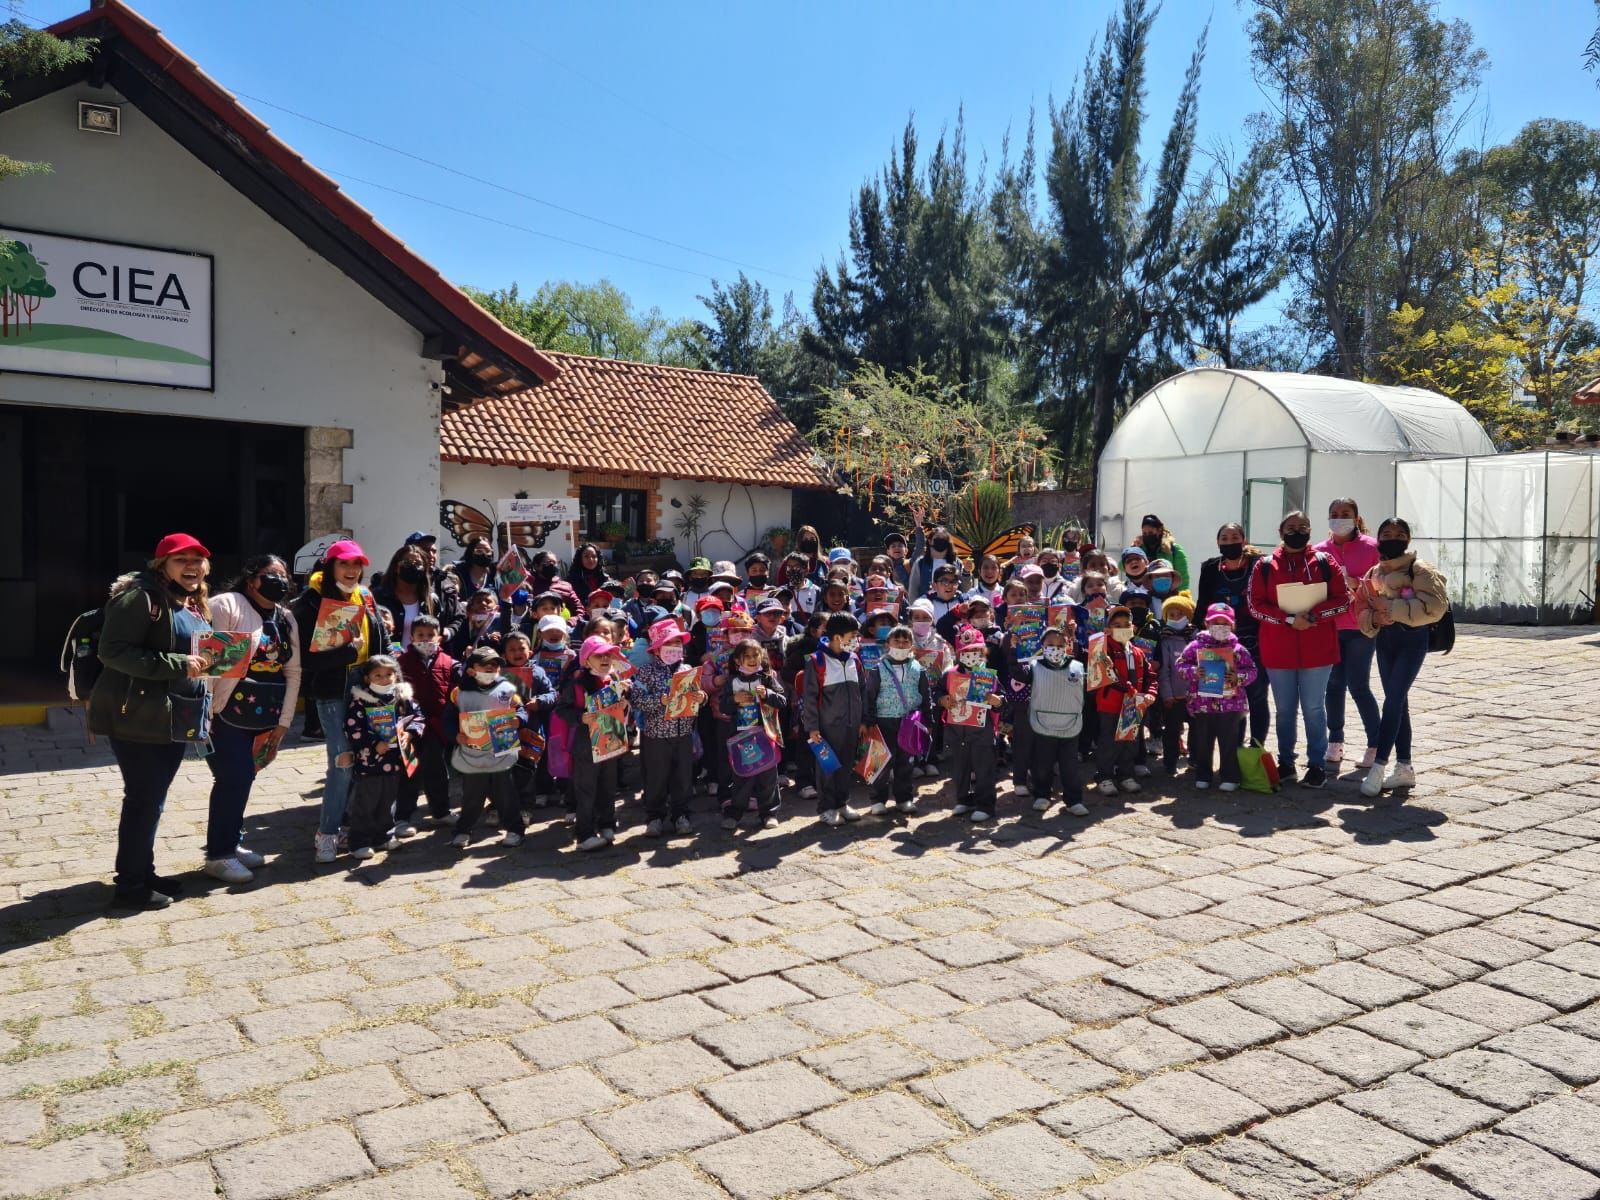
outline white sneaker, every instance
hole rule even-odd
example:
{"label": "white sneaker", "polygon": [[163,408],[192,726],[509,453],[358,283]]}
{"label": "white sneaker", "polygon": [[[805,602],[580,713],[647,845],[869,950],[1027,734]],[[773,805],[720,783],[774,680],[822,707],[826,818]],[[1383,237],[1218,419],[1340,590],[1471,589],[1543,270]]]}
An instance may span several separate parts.
{"label": "white sneaker", "polygon": [[778,819],[774,816],[768,816],[762,823],[763,828],[769,830],[776,829],[779,824]]}
{"label": "white sneaker", "polygon": [[604,847],[609,844],[601,834],[597,833],[578,844],[577,848],[581,851],[590,852]]}
{"label": "white sneaker", "polygon": [[471,837],[467,834],[464,833],[455,835],[452,839],[450,843],[452,847],[464,849],[470,845]]}
{"label": "white sneaker", "polygon": [[333,863],[336,859],[338,850],[338,836],[334,834],[324,834],[319,832],[315,836],[314,844],[315,850],[314,861],[319,864]]}
{"label": "white sneaker", "polygon": [[240,884],[249,882],[254,878],[253,873],[236,858],[206,860],[202,873],[229,884]]}
{"label": "white sneaker", "polygon": [[392,837],[376,848],[385,851],[391,851],[399,848],[400,842],[398,838]]}
{"label": "white sneaker", "polygon": [[1106,779],[1099,782],[1096,789],[1101,796],[1115,796],[1117,793],[1117,785],[1112,779]]}
{"label": "white sneaker", "polygon": [[1198,790],[1209,790],[1211,785],[1209,781],[1205,780],[1196,780],[1194,783],[1194,787]]}
{"label": "white sneaker", "polygon": [[1151,770],[1147,765],[1140,763],[1133,766],[1133,776],[1140,778],[1148,778],[1151,774]]}
{"label": "white sneaker", "polygon": [[1366,775],[1360,787],[1360,794],[1369,798],[1379,797],[1383,789],[1383,779],[1387,764],[1379,763],[1374,763],[1367,771]]}
{"label": "white sneaker", "polygon": [[1416,775],[1413,766],[1409,763],[1397,762],[1394,768],[1383,781],[1382,786],[1384,791],[1405,787],[1413,787],[1416,782]]}
{"label": "white sneaker", "polygon": [[972,806],[964,803],[954,805],[951,811],[953,815],[960,816],[966,815],[972,811]]}
{"label": "white sneaker", "polygon": [[503,846],[510,847],[520,846],[524,840],[524,835],[513,831],[507,831],[502,836],[500,841]]}
{"label": "white sneaker", "polygon": [[811,800],[818,798],[818,790],[813,786],[809,784],[801,788],[799,795],[803,799]]}
{"label": "white sneaker", "polygon": [[985,823],[993,820],[993,815],[987,811],[983,810],[976,810],[971,815],[971,821],[975,823]]}
{"label": "white sneaker", "polygon": [[655,838],[663,836],[666,831],[666,821],[660,818],[655,818],[650,820],[647,824],[645,832],[648,837]]}
{"label": "white sneaker", "polygon": [[885,814],[888,810],[888,802],[879,801],[872,804],[869,810],[871,815],[880,816]]}
{"label": "white sneaker", "polygon": [[899,811],[905,814],[915,814],[919,811],[917,799],[913,798],[900,802],[899,807]]}
{"label": "white sneaker", "polygon": [[1377,753],[1375,747],[1369,746],[1365,749],[1359,764],[1360,768],[1364,770],[1369,769],[1376,763],[1376,757]]}
{"label": "white sneaker", "polygon": [[363,861],[374,857],[375,852],[373,848],[369,846],[353,848],[349,853],[351,858]]}
{"label": "white sneaker", "polygon": [[1037,812],[1046,812],[1051,806],[1051,799],[1047,796],[1041,796],[1035,800],[1032,806],[1033,810]]}
{"label": "white sneaker", "polygon": [[1013,787],[1013,794],[1018,797],[1026,798],[1031,796],[1031,789],[1029,785],[1025,783],[1016,783]]}
{"label": "white sneaker", "polygon": [[678,835],[689,836],[694,832],[694,827],[691,819],[687,816],[680,816],[675,823],[675,831]]}
{"label": "white sneaker", "polygon": [[252,871],[265,865],[265,860],[263,856],[241,845],[236,847],[234,858],[242,865]]}
{"label": "white sneaker", "polygon": [[408,838],[416,835],[416,827],[409,822],[398,822],[394,829],[394,835],[398,838]]}
{"label": "white sneaker", "polygon": [[1239,785],[1235,783],[1226,781],[1219,784],[1219,790],[1223,792],[1233,792],[1238,790]]}
{"label": "white sneaker", "polygon": [[839,811],[844,821],[849,822],[855,822],[860,820],[863,815],[861,811],[846,803]]}
{"label": "white sneaker", "polygon": [[840,825],[843,819],[838,809],[831,809],[820,814],[820,821],[824,824],[831,827],[836,827]]}
{"label": "white sneaker", "polygon": [[1340,742],[1329,742],[1324,760],[1327,765],[1336,765],[1342,763],[1344,750],[1344,744]]}
{"label": "white sneaker", "polygon": [[1082,802],[1077,802],[1067,807],[1066,811],[1072,815],[1081,817],[1089,815],[1089,809]]}
{"label": "white sneaker", "polygon": [[608,827],[599,831],[599,835],[603,838],[608,845],[614,843],[616,835],[616,829]]}
{"label": "white sneaker", "polygon": [[1138,783],[1136,779],[1130,778],[1121,781],[1120,788],[1125,793],[1137,793],[1142,791],[1142,786]]}

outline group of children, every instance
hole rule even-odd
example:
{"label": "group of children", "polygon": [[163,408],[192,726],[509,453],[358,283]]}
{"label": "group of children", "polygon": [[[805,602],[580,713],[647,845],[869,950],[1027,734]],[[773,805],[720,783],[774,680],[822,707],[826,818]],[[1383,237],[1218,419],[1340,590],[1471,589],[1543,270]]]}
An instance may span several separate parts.
{"label": "group of children", "polygon": [[[730,562],[693,561],[687,573],[598,581],[580,621],[562,592],[477,591],[485,612],[446,651],[438,621],[423,613],[410,622],[405,646],[367,659],[349,699],[346,728],[351,749],[350,851],[362,859],[416,832],[413,820],[422,797],[434,821],[451,821],[450,777],[461,780],[452,844],[468,847],[485,808],[493,805],[505,846],[522,842],[527,811],[558,800],[567,808],[580,850],[599,850],[617,837],[619,794],[641,789],[648,836],[690,835],[695,791],[715,791],[723,829],[776,826],[785,781],[831,827],[863,818],[851,799],[854,782],[865,782],[871,814],[918,812],[917,781],[946,773],[954,783],[952,814],[985,824],[998,815],[1001,768],[1009,763],[1013,795],[1045,813],[1059,799],[1076,816],[1089,815],[1079,763],[1094,763],[1090,799],[1138,791],[1154,757],[1172,774],[1186,745],[1196,788],[1237,788],[1247,688],[1258,668],[1234,634],[1232,609],[1214,604],[1197,627],[1194,606],[1167,563],[1130,549],[1114,603],[1104,576],[1071,545],[1007,564],[984,560],[970,579],[956,563],[932,563],[925,594],[909,602],[903,545],[861,573],[849,550],[785,557],[777,587],[766,555],[751,555],[743,577]],[[1021,630],[1015,616],[1048,610],[1046,627]]]}

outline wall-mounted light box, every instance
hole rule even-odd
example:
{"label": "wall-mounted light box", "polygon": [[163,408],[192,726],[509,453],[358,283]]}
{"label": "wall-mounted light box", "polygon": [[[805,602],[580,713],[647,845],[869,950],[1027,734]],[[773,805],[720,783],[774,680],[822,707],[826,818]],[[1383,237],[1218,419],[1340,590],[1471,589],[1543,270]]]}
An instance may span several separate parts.
{"label": "wall-mounted light box", "polygon": [[120,106],[79,101],[78,106],[78,128],[82,131],[114,135],[120,135]]}

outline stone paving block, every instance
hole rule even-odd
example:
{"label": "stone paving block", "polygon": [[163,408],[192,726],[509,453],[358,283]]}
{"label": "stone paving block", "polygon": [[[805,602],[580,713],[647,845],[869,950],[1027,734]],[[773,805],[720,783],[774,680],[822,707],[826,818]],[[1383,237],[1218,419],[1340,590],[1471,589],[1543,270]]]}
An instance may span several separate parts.
{"label": "stone paving block", "polygon": [[785,1014],[829,1037],[841,1037],[852,1033],[892,1027],[903,1023],[903,1017],[888,1007],[862,995],[844,995],[796,1005],[785,1010]]}
{"label": "stone paving block", "polygon": [[695,1040],[720,1056],[735,1067],[747,1067],[792,1055],[816,1045],[824,1039],[821,1034],[803,1027],[776,1013],[765,1013],[740,1020],[729,1021],[698,1030],[694,1034]]}
{"label": "stone paving block", "polygon": [[934,1196],[944,1200],[989,1200],[995,1194],[928,1155],[920,1153],[864,1173],[835,1186],[834,1191],[846,1200],[931,1200]]}
{"label": "stone paving block", "polygon": [[892,1083],[922,1075],[932,1067],[932,1060],[877,1033],[801,1054],[801,1061],[829,1078],[849,1092],[888,1087]]}
{"label": "stone paving block", "polygon": [[473,1194],[454,1179],[445,1163],[432,1162],[384,1174],[379,1178],[346,1185],[322,1194],[318,1200],[473,1200]]}
{"label": "stone paving block", "polygon": [[1489,968],[1504,968],[1537,955],[1539,946],[1510,938],[1478,927],[1449,932],[1428,938],[1422,945]]}
{"label": "stone paving block", "polygon": [[928,982],[968,1005],[986,1005],[1025,996],[1039,988],[1039,980],[1007,964],[992,963],[964,969],[945,972],[931,976]]}
{"label": "stone paving block", "polygon": [[1013,944],[987,934],[978,932],[964,932],[945,937],[926,940],[917,946],[921,952],[951,967],[962,968],[1016,957],[1020,952]]}
{"label": "stone paving block", "polygon": [[192,1163],[174,1167],[145,1172],[109,1183],[72,1191],[72,1200],[162,1200],[216,1200],[217,1190],[211,1171],[204,1163]]}
{"label": "stone paving block", "polygon": [[1228,986],[1228,977],[1205,970],[1181,959],[1159,959],[1114,971],[1105,976],[1106,982],[1164,1003],[1173,1004]]}
{"label": "stone paving block", "polygon": [[940,1075],[921,1078],[910,1084],[913,1090],[935,1103],[947,1106],[970,1125],[980,1127],[1017,1112],[1037,1110],[1061,1099],[1061,1094],[1011,1067],[994,1063],[983,1063]]}
{"label": "stone paving block", "polygon": [[543,1019],[521,1002],[508,998],[502,998],[489,1005],[459,1005],[441,1010],[425,1018],[426,1024],[450,1043],[486,1037],[501,1037],[543,1024]]}
{"label": "stone paving block", "polygon": [[555,1126],[512,1135],[466,1152],[466,1157],[476,1170],[492,1200],[500,1200],[526,1193],[543,1193],[600,1178],[616,1171],[621,1165],[589,1130],[575,1120]]}
{"label": "stone paving block", "polygon": [[1477,1044],[1493,1036],[1496,1031],[1485,1026],[1413,1003],[1405,1002],[1355,1018],[1349,1022],[1350,1026],[1418,1052],[1430,1058],[1443,1056]]}
{"label": "stone paving block", "polygon": [[689,1035],[698,1030],[727,1020],[726,1014],[710,1006],[697,996],[679,995],[613,1009],[607,1016],[627,1033],[644,1040],[662,1041]]}
{"label": "stone paving block", "polygon": [[1293,969],[1296,964],[1294,960],[1242,939],[1229,939],[1187,951],[1183,957],[1205,969],[1225,976],[1239,983],[1249,982]]}
{"label": "stone paving block", "polygon": [[671,1154],[694,1150],[711,1143],[738,1136],[739,1130],[692,1092],[674,1094],[635,1103],[606,1114],[587,1117],[587,1124],[625,1163],[634,1166]]}
{"label": "stone paving block", "polygon": [[1273,1021],[1240,1007],[1223,997],[1213,996],[1174,1006],[1155,1009],[1148,1015],[1151,1021],[1170,1029],[1180,1036],[1204,1046],[1214,1053],[1224,1054],[1233,1053],[1283,1037],[1287,1032]]}
{"label": "stone paving block", "polygon": [[1488,1043],[1486,1048],[1511,1054],[1544,1069],[1573,1084],[1588,1084],[1600,1079],[1600,1042],[1548,1025],[1533,1025],[1501,1036]]}
{"label": "stone paving block", "polygon": [[1554,1075],[1512,1054],[1477,1049],[1460,1052],[1437,1061],[1425,1063],[1416,1068],[1416,1074],[1473,1098],[1506,1110],[1520,1109],[1544,1097],[1559,1094],[1567,1090],[1566,1085]]}
{"label": "stone paving block", "polygon": [[1120,1070],[1142,1074],[1195,1061],[1207,1056],[1203,1047],[1142,1018],[1131,1018],[1109,1028],[1085,1031],[1068,1038],[1071,1044],[1086,1053]]}
{"label": "stone paving block", "polygon": [[731,1068],[707,1050],[686,1038],[669,1042],[652,1044],[598,1060],[593,1064],[595,1070],[613,1085],[637,1097],[652,1098],[730,1074]]}
{"label": "stone paving block", "polygon": [[1600,1174],[1600,1106],[1569,1096],[1553,1098],[1513,1115],[1498,1126],[1498,1132],[1516,1135],[1591,1172]]}
{"label": "stone paving block", "polygon": [[944,991],[921,982],[911,982],[890,987],[878,987],[874,998],[895,1008],[911,1017],[940,1017],[959,1012],[963,1006],[962,1002]]}
{"label": "stone paving block", "polygon": [[277,1100],[292,1125],[305,1125],[352,1116],[405,1104],[409,1097],[396,1081],[390,1069],[381,1065],[372,1065],[361,1069],[322,1076],[283,1087],[277,1092]]}
{"label": "stone paving block", "polygon": [[433,1031],[414,1023],[400,1023],[327,1036],[319,1044],[320,1051],[332,1065],[350,1067],[383,1062],[392,1062],[439,1048],[444,1044]]}
{"label": "stone paving block", "polygon": [[1151,1007],[1151,1002],[1143,997],[1099,981],[1086,981],[1066,984],[1034,993],[1030,998],[1067,1019],[1082,1024],[1106,1024],[1140,1013]]}
{"label": "stone paving block", "polygon": [[803,1003],[812,999],[811,994],[782,978],[775,976],[759,976],[741,982],[711,989],[703,993],[701,998],[733,1016],[746,1016],[796,1003]]}
{"label": "stone paving block", "polygon": [[[719,1180],[724,1188],[738,1200],[767,1200],[825,1185],[852,1172],[852,1164],[817,1136],[795,1125],[785,1125],[729,1139],[692,1154],[692,1158],[702,1169]],[[940,1193],[924,1192],[915,1200],[928,1200]],[[888,1193],[881,1193],[872,1200],[889,1200]]]}
{"label": "stone paving block", "polygon": [[633,1048],[633,1043],[606,1020],[596,1015],[573,1021],[565,1021],[529,1031],[512,1038],[512,1044],[538,1066],[547,1069],[614,1055]]}
{"label": "stone paving block", "polygon": [[1418,997],[1418,1004],[1504,1032],[1557,1017],[1557,1010],[1543,1003],[1479,982],[1467,981]]}
{"label": "stone paving block", "polygon": [[569,1200],[687,1200],[724,1200],[725,1192],[699,1177],[683,1163],[669,1162],[587,1186],[566,1194]]}
{"label": "stone paving block", "polygon": [[1229,1133],[1268,1116],[1268,1110],[1244,1095],[1230,1089],[1195,1071],[1172,1071],[1156,1075],[1127,1088],[1110,1093],[1109,1098],[1158,1125],[1183,1141],[1195,1141]]}
{"label": "stone paving block", "polygon": [[478,1094],[506,1130],[514,1133],[606,1109],[621,1103],[623,1098],[585,1068],[575,1066],[551,1072],[543,1072],[490,1087],[480,1088]]}
{"label": "stone paving block", "polygon": [[785,1061],[749,1069],[701,1087],[700,1091],[716,1108],[748,1130],[761,1129],[795,1118],[843,1099],[844,1093],[798,1063]]}
{"label": "stone paving block", "polygon": [[467,1088],[475,1088],[528,1074],[528,1065],[509,1047],[494,1041],[483,1040],[455,1045],[441,1050],[412,1055],[400,1060],[397,1068],[410,1085],[423,1095],[441,1095]]}
{"label": "stone paving block", "polygon": [[1412,980],[1391,974],[1358,962],[1341,962],[1312,970],[1300,977],[1302,981],[1358,1006],[1370,1010],[1380,1008],[1424,994],[1428,989]]}
{"label": "stone paving block", "polygon": [[499,1137],[503,1130],[480,1101],[469,1092],[461,1092],[451,1096],[376,1112],[358,1117],[355,1126],[374,1163],[381,1168],[403,1165],[437,1145],[463,1146]]}
{"label": "stone paving block", "polygon": [[1482,976],[1482,982],[1508,990],[1565,1011],[1577,1009],[1600,998],[1600,978],[1560,968],[1548,962],[1535,961],[1519,963]]}
{"label": "stone paving block", "polygon": [[1019,1122],[948,1147],[945,1152],[951,1161],[966,1168],[985,1184],[1018,1200],[1040,1200],[1057,1194],[1058,1190],[1094,1176],[1099,1170],[1093,1161],[1034,1122]]}
{"label": "stone paving block", "polygon": [[549,985],[540,989],[533,1001],[536,1011],[552,1022],[595,1013],[634,1002],[634,996],[612,980],[600,976]]}
{"label": "stone paving block", "polygon": [[144,1137],[153,1158],[160,1163],[174,1162],[268,1135],[277,1129],[272,1116],[260,1106],[249,1102],[239,1101],[231,1103],[177,1113],[162,1119],[145,1132]]}
{"label": "stone paving block", "polygon": [[959,1062],[992,1054],[997,1048],[985,1038],[963,1026],[951,1021],[923,1021],[901,1026],[894,1033],[901,1040],[943,1062]]}
{"label": "stone paving block", "polygon": [[217,1100],[244,1094],[265,1086],[298,1079],[318,1065],[314,1056],[300,1045],[278,1045],[208,1060],[198,1065],[194,1071],[201,1092],[209,1098]]}
{"label": "stone paving block", "polygon": [[1183,1161],[1186,1167],[1211,1183],[1223,1187],[1243,1200],[1319,1200],[1340,1195],[1339,1186],[1317,1171],[1248,1136],[1236,1136],[1218,1140],[1200,1151],[1186,1155]]}
{"label": "stone paving block", "polygon": [[177,1059],[196,1061],[238,1052],[244,1048],[235,1029],[230,1025],[221,1022],[199,1025],[120,1043],[114,1051],[118,1063],[123,1066],[136,1067]]}
{"label": "stone paving block", "polygon": [[1273,1021],[1294,1033],[1305,1034],[1357,1015],[1362,1011],[1358,1007],[1297,979],[1275,978],[1237,988],[1227,994],[1229,1000]]}
{"label": "stone paving block", "polygon": [[867,1098],[848,1102],[807,1117],[803,1123],[864,1163],[874,1166],[947,1140],[957,1134],[956,1128],[937,1116],[925,1106],[900,1093],[884,1092]]}
{"label": "stone paving block", "polygon": [[0,1196],[17,1197],[49,1192],[120,1174],[126,1169],[127,1153],[122,1140],[107,1133],[91,1133],[78,1137],[56,1142],[43,1149],[15,1148],[0,1153],[5,1172],[0,1179]]}
{"label": "stone paving block", "polygon": [[[168,1075],[135,1079],[90,1090],[62,1095],[55,1102],[57,1122],[66,1125],[86,1124],[105,1120],[130,1111],[164,1114],[183,1108],[187,1102],[182,1096],[177,1077]],[[29,1132],[27,1122],[15,1127],[4,1119],[5,1106],[0,1104],[0,1128],[21,1133],[10,1140],[27,1140],[40,1130]],[[37,1102],[30,1101],[25,1103],[37,1106]]]}
{"label": "stone paving block", "polygon": [[1325,1102],[1296,1113],[1275,1118],[1257,1127],[1250,1135],[1303,1162],[1331,1178],[1352,1183],[1393,1168],[1425,1152],[1426,1145],[1332,1103]]}
{"label": "stone paving block", "polygon": [[212,1160],[228,1200],[279,1200],[298,1192],[327,1187],[371,1174],[374,1168],[354,1136],[339,1126],[324,1126],[223,1152]]}
{"label": "stone paving block", "polygon": [[1014,1051],[1004,1057],[1003,1061],[1054,1089],[1063,1096],[1071,1096],[1083,1092],[1096,1091],[1112,1086],[1121,1079],[1120,1072],[1066,1045],[1050,1044]]}
{"label": "stone paving block", "polygon": [[1051,1011],[1023,1000],[1014,1000],[983,1006],[956,1018],[959,1022],[977,1030],[999,1046],[1016,1048],[1069,1032],[1073,1027]]}
{"label": "stone paving block", "polygon": [[[0,1144],[11,1144],[29,1141],[43,1132],[46,1124],[43,1105],[37,1100],[0,1101]],[[170,1099],[174,1108],[180,1103],[174,1088]],[[119,1104],[108,1111],[113,1114],[124,1109]],[[128,1108],[139,1107],[135,1104],[127,1104]],[[135,1081],[141,1083],[151,1081]]]}
{"label": "stone paving block", "polygon": [[1428,1161],[1428,1166],[1486,1200],[1527,1200],[1536,1196],[1543,1200],[1593,1200],[1597,1189],[1596,1177],[1565,1162],[1527,1141],[1490,1132],[1464,1139],[1438,1151]]}
{"label": "stone paving block", "polygon": [[940,964],[911,947],[901,945],[872,949],[843,958],[840,965],[877,985],[889,986],[922,979],[940,973]]}
{"label": "stone paving block", "polygon": [[238,1017],[240,1026],[252,1041],[262,1044],[269,1044],[314,1036],[329,1028],[348,1023],[355,1018],[349,1006],[339,1001],[314,1001],[305,1003],[268,1009]]}
{"label": "stone paving block", "polygon": [[1420,1168],[1406,1168],[1384,1176],[1355,1193],[1352,1200],[1472,1200],[1471,1194],[1449,1182]]}
{"label": "stone paving block", "polygon": [[1385,1082],[1383,1086],[1344,1095],[1339,1101],[1347,1108],[1377,1120],[1415,1139],[1438,1146],[1500,1120],[1503,1114],[1494,1108],[1456,1094],[1414,1075],[1399,1075]]}
{"label": "stone paving block", "polygon": [[1107,1183],[1087,1188],[1082,1194],[1090,1200],[1151,1200],[1156,1197],[1166,1200],[1236,1200],[1231,1195],[1184,1168],[1173,1163],[1156,1163],[1121,1175]]}

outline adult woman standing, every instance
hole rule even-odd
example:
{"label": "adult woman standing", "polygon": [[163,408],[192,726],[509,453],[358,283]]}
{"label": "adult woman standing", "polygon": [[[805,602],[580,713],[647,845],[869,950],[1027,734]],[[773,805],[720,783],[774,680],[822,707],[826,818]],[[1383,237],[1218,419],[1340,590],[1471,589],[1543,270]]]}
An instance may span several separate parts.
{"label": "adult woman standing", "polygon": [[155,874],[154,844],[167,793],[184,756],[186,742],[174,739],[173,699],[203,700],[206,659],[189,653],[193,634],[209,630],[206,579],[209,569],[209,550],[190,534],[173,532],[159,541],[145,571],[118,578],[105,608],[98,653],[104,667],[91,693],[88,716],[90,730],[108,738],[124,784],[115,868],[115,904],[134,907],[165,908],[181,890],[175,882]]}
{"label": "adult woman standing", "polygon": [[[1412,733],[1409,715],[1409,690],[1419,674],[1428,652],[1429,627],[1443,618],[1448,609],[1446,580],[1437,568],[1418,559],[1410,549],[1411,532],[1407,521],[1391,516],[1378,527],[1377,545],[1381,560],[1365,576],[1358,594],[1360,631],[1375,642],[1375,655],[1384,694],[1375,758],[1361,786],[1362,795],[1375,798],[1381,791],[1414,785],[1416,776],[1412,765]],[[1391,752],[1397,756],[1394,771],[1384,775]]]}
{"label": "adult woman standing", "polygon": [[1220,527],[1216,535],[1218,555],[1202,562],[1195,611],[1207,612],[1213,604],[1224,603],[1234,611],[1235,634],[1249,651],[1258,668],[1255,677],[1246,688],[1249,711],[1249,728],[1251,741],[1265,741],[1270,719],[1268,671],[1260,665],[1259,623],[1250,612],[1248,604],[1249,580],[1262,554],[1247,543],[1243,526],[1233,521]]}
{"label": "adult woman standing", "polygon": [[924,528],[925,509],[915,508],[910,510],[914,525],[914,534],[910,575],[910,597],[913,601],[931,593],[934,575],[938,568],[947,564],[955,567],[959,576],[966,569],[956,553],[948,529],[943,526],[936,527],[929,533]]}
{"label": "adult woman standing", "polygon": [[403,649],[409,645],[411,626],[415,617],[424,613],[438,619],[442,628],[455,629],[459,624],[455,607],[456,592],[442,593],[427,564],[427,555],[419,545],[408,544],[397,550],[373,591],[375,603],[390,613],[397,640]]}
{"label": "adult woman standing", "polygon": [[[342,540],[333,544],[291,608],[297,627],[302,668],[302,690],[317,709],[325,735],[327,766],[318,831],[315,838],[315,862],[330,863],[337,857],[338,832],[346,810],[351,778],[351,754],[345,726],[349,668],[386,649],[385,633],[370,593],[360,584],[369,560],[355,541]],[[318,630],[323,600],[336,601],[335,611],[347,613],[352,606],[357,610],[353,622],[343,626],[326,625]]]}
{"label": "adult woman standing", "polygon": [[1141,521],[1141,536],[1137,545],[1143,549],[1148,560],[1164,559],[1171,564],[1179,578],[1179,590],[1188,591],[1191,585],[1188,559],[1183,547],[1177,543],[1156,514],[1146,514]]}
{"label": "adult woman standing", "polygon": [[594,544],[586,542],[578,546],[568,573],[568,579],[579,596],[587,600],[591,593],[601,587],[607,578],[607,574],[601,562],[600,552]]}
{"label": "adult woman standing", "polygon": [[243,678],[217,680],[212,692],[212,754],[206,759],[215,780],[210,794],[204,873],[230,884],[249,882],[264,859],[241,844],[243,817],[258,770],[255,743],[265,737],[264,749],[275,755],[292,722],[300,684],[299,632],[294,618],[283,602],[289,593],[289,572],[283,559],[264,554],[247,561],[239,578],[210,602],[212,624],[216,630],[255,633],[255,647]]}
{"label": "adult woman standing", "polygon": [[[1279,525],[1280,546],[1258,562],[1250,578],[1248,608],[1259,623],[1260,663],[1268,669],[1276,714],[1279,768],[1285,781],[1294,778],[1298,712],[1306,725],[1307,767],[1301,784],[1309,788],[1320,788],[1327,782],[1324,764],[1327,747],[1326,698],[1328,676],[1339,652],[1334,619],[1349,608],[1349,595],[1343,572],[1329,557],[1309,548],[1311,523],[1304,511],[1294,510],[1285,516]],[[1285,589],[1293,584],[1324,589],[1324,598],[1302,611],[1288,611],[1283,604],[1299,609]]]}
{"label": "adult woman standing", "polygon": [[[1363,725],[1366,749],[1358,767],[1366,771],[1374,764],[1380,711],[1371,687],[1370,679],[1374,642],[1361,631],[1355,605],[1335,619],[1340,655],[1330,674],[1326,701],[1329,732],[1327,764],[1336,772],[1343,758],[1347,690],[1353,700]],[[1340,565],[1351,590],[1379,561],[1377,542],[1367,531],[1355,499],[1346,497],[1333,500],[1329,506],[1329,537],[1314,548]]]}

